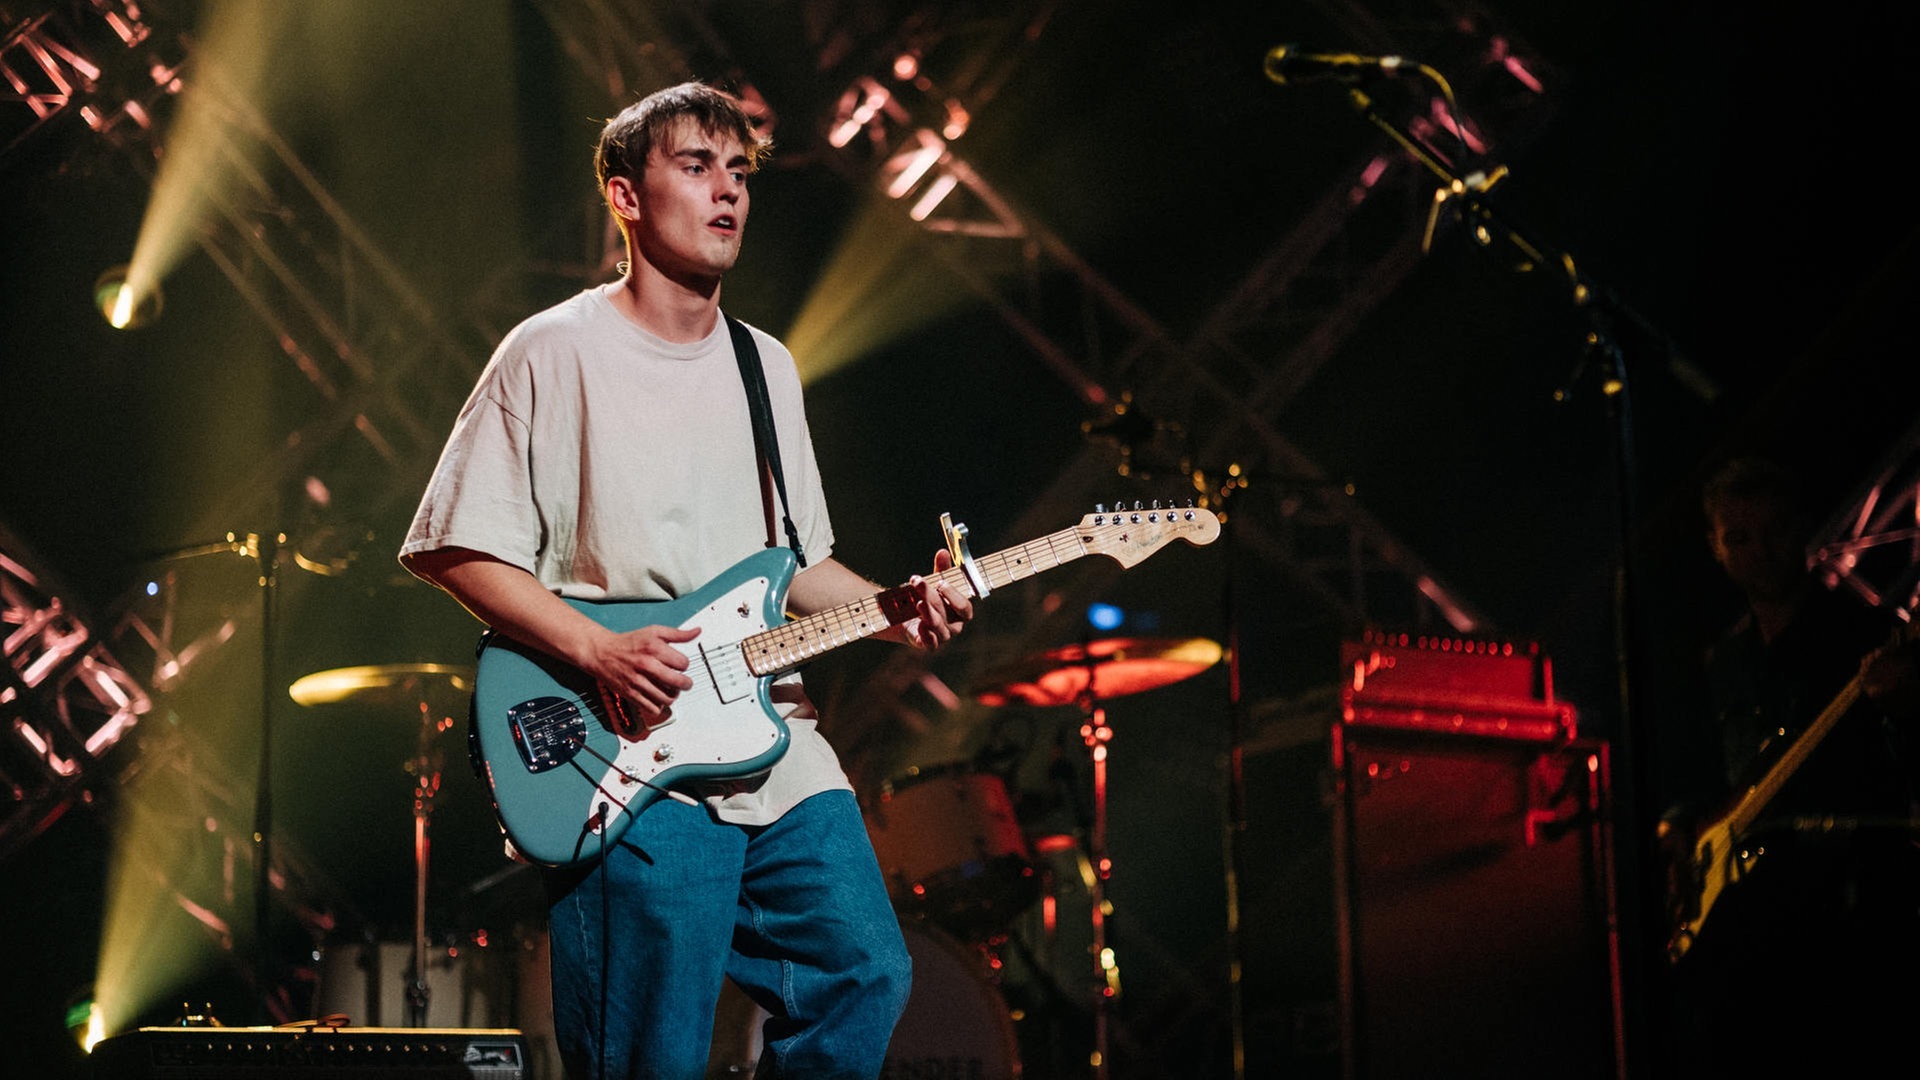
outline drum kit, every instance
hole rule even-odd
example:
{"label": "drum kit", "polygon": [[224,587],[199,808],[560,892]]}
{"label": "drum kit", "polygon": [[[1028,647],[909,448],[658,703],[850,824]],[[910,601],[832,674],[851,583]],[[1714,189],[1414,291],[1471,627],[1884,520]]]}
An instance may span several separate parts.
{"label": "drum kit", "polygon": [[[1084,959],[1095,1066],[1107,1059],[1107,1009],[1119,986],[1105,936],[1106,884],[1114,868],[1107,851],[1107,749],[1112,736],[1105,702],[1172,684],[1199,674],[1222,660],[1222,647],[1208,639],[1122,638],[1087,642],[1039,652],[990,673],[971,696],[985,706],[1072,709],[1091,774],[1090,804],[1073,814],[1085,829],[1023,821],[1004,777],[970,763],[912,767],[882,785],[863,802],[868,829],[915,964],[914,988],[888,1057],[889,1067],[907,1076],[921,1065],[949,1068],[964,1061],[967,1075],[1013,1077],[1023,1073],[1012,1008],[999,983],[1000,956],[1014,921],[1038,905],[1046,908],[1045,926],[1056,926],[1051,861],[1069,855],[1088,889],[1089,948]],[[501,1002],[527,975],[501,977],[483,941],[446,944],[429,933],[427,904],[435,806],[445,756],[443,745],[473,688],[474,668],[439,664],[388,664],[321,670],[293,682],[289,695],[309,709],[344,704],[414,715],[418,727],[413,757],[407,764],[413,787],[413,933],[408,942],[343,942],[331,950],[316,980],[316,1015],[342,1013],[361,1025],[422,1027],[510,1026],[551,1031],[538,1003]],[[715,1076],[751,1071],[762,1014],[742,1000],[723,1000],[715,1028]]]}
{"label": "drum kit", "polygon": [[[414,755],[406,764],[413,781],[413,932],[409,943],[358,943],[331,950],[319,980],[317,1014],[343,1012],[364,1025],[418,1027],[466,1027],[473,1011],[473,994],[463,984],[458,998],[435,1001],[433,982],[436,975],[459,977],[464,971],[452,970],[459,951],[433,948],[428,932],[427,903],[435,800],[441,786],[444,757],[441,737],[455,726],[452,715],[472,692],[475,675],[473,667],[422,663],[357,666],[320,671],[298,679],[288,688],[291,699],[306,707],[349,704],[386,711],[414,713],[417,723]],[[390,986],[402,991],[392,999],[385,996]]]}
{"label": "drum kit", "polygon": [[[1122,638],[1086,642],[1037,653],[991,672],[972,696],[982,705],[1074,710],[1091,773],[1090,805],[1073,816],[1088,823],[1082,834],[1023,822],[1003,776],[965,764],[911,769],[882,785],[866,806],[869,833],[916,958],[914,990],[888,1056],[889,1065],[902,1075],[923,1075],[914,1069],[964,1061],[969,1076],[1021,1076],[1019,1044],[1005,1020],[1012,1011],[997,986],[1014,921],[1031,907],[1042,906],[1041,933],[1050,938],[1057,929],[1057,900],[1048,863],[1067,856],[1087,888],[1088,948],[1081,958],[1092,1030],[1088,1056],[1098,1077],[1107,1075],[1110,1004],[1119,992],[1118,969],[1107,940],[1107,885],[1114,868],[1107,848],[1108,746],[1114,733],[1107,720],[1106,701],[1178,683],[1213,667],[1224,655],[1220,645],[1208,639]],[[960,1021],[971,1016],[996,1016],[1000,1022],[963,1029]],[[939,963],[921,962],[920,950],[938,947]]]}

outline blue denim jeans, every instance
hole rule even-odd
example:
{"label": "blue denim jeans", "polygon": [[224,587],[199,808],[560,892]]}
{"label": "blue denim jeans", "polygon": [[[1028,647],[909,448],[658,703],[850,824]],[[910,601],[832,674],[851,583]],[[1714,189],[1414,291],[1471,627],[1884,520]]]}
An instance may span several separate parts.
{"label": "blue denim jeans", "polygon": [[877,1078],[894,1028],[906,1007],[910,981],[909,955],[853,793],[839,789],[812,796],[768,826],[748,827],[715,822],[705,810],[662,799],[642,812],[604,858],[586,867],[547,871],[554,1017],[562,1057],[572,1080],[697,1080],[705,1076],[723,978],[730,978],[769,1015],[758,1075],[800,1078]]}

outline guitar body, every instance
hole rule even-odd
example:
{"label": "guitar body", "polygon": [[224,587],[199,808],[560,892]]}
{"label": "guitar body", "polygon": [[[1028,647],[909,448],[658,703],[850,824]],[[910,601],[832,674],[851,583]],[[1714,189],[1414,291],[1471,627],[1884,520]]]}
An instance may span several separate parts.
{"label": "guitar body", "polygon": [[686,646],[695,687],[681,695],[663,722],[627,739],[616,733],[608,703],[592,680],[570,666],[499,635],[490,635],[477,660],[473,723],[475,760],[492,792],[497,817],[510,842],[527,859],[554,867],[592,860],[623,834],[633,817],[675,785],[699,780],[749,777],[769,770],[787,750],[791,735],[770,701],[771,676],[754,676],[742,659],[737,643],[783,621],[785,595],[796,569],[793,554],[773,547],[746,558],[688,596],[667,602],[566,601],[601,625],[621,633],[657,625],[701,628],[701,635]]}
{"label": "guitar body", "polygon": [[1670,912],[1671,925],[1668,943],[1669,960],[1676,961],[1691,949],[1715,904],[1722,894],[1750,864],[1734,853],[1735,839],[1732,822],[1723,816],[1705,824],[1693,842],[1692,853],[1686,867],[1686,880],[1680,891],[1676,908]]}

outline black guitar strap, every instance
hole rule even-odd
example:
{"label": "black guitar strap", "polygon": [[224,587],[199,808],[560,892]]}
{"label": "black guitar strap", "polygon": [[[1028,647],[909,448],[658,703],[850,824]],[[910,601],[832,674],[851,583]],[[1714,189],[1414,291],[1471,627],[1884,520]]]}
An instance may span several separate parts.
{"label": "black guitar strap", "polygon": [[769,468],[780,500],[783,520],[788,542],[800,567],[805,569],[807,561],[790,513],[764,372],[756,346],[747,327],[732,317],[723,313],[731,335],[746,391],[753,423],[756,448],[759,455]]}

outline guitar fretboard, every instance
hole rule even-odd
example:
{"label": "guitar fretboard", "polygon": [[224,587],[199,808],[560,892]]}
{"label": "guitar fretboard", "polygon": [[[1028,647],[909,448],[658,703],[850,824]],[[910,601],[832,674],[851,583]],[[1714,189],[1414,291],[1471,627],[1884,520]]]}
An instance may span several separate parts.
{"label": "guitar fretboard", "polygon": [[[870,637],[915,617],[913,592],[903,586],[854,602],[785,623],[742,640],[739,646],[750,670],[759,677],[786,672],[837,647]],[[973,565],[990,590],[1014,583],[1080,558],[1089,551],[1079,529],[1071,528],[973,560]],[[970,595],[978,596],[964,567],[952,567],[937,576],[943,582]]]}
{"label": "guitar fretboard", "polygon": [[1848,683],[1828,706],[1787,748],[1759,780],[1746,789],[1726,818],[1732,835],[1739,836],[1752,826],[1786,782],[1813,752],[1839,720],[1856,704],[1861,695],[1861,680],[1857,677]]}

